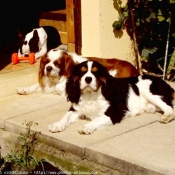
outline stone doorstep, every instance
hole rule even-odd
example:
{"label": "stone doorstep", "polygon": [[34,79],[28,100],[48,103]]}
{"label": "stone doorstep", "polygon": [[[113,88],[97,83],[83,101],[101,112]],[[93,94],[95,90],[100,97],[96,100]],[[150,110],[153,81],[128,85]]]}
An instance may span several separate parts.
{"label": "stone doorstep", "polygon": [[24,69],[18,71],[8,72],[0,74],[0,79],[1,83],[0,90],[0,98],[6,97],[9,96],[16,94],[17,87],[27,87],[32,85],[38,82],[38,67],[36,66],[33,67]]}
{"label": "stone doorstep", "polygon": [[[175,122],[170,123],[169,126],[161,124],[155,121],[149,123],[139,127],[137,122],[137,128],[135,128],[128,130],[128,124],[132,122],[135,126],[135,120],[127,119],[131,121],[122,122],[121,125],[108,127],[97,131],[92,134],[87,136],[78,134],[77,127],[78,123],[71,126],[63,132],[54,134],[47,131],[40,130],[43,128],[43,124],[38,128],[34,128],[35,131],[41,131],[41,136],[38,141],[45,145],[45,150],[50,149],[49,150],[53,148],[57,150],[59,155],[60,151],[65,154],[70,154],[70,156],[75,156],[77,160],[81,159],[90,162],[94,162],[99,165],[101,165],[109,170],[119,172],[123,172],[123,174],[136,174],[145,175],[143,174],[159,175],[163,174],[168,175],[173,175],[175,171],[172,169],[174,168],[175,156],[173,156],[175,150],[172,146],[173,143],[168,143],[172,141],[174,136],[173,134],[175,129],[171,132],[168,128],[175,128]],[[9,132],[18,133],[20,131],[24,131],[24,127],[17,125],[12,122],[5,122],[5,130]],[[121,132],[121,129],[126,125],[125,131]],[[172,155],[172,160],[168,161],[170,159],[168,155]],[[156,137],[160,142],[154,142]],[[163,158],[167,159],[165,164],[163,159]],[[157,116],[153,116],[154,120],[158,117]],[[168,142],[166,142],[166,137],[167,139],[169,135]],[[144,119],[140,115],[140,120]],[[84,166],[88,163],[83,162]],[[163,130],[163,137],[161,131]],[[26,114],[24,117],[26,120]],[[151,146],[154,149],[150,149]],[[83,124],[80,120],[81,125]],[[165,143],[161,145],[164,141]],[[94,166],[94,170],[96,170]]]}
{"label": "stone doorstep", "polygon": [[[54,147],[52,147],[47,144],[41,143],[42,142],[38,142],[35,146],[34,156],[36,160],[40,160],[44,159],[49,162],[56,167],[57,167],[62,170],[62,172],[70,174],[83,174],[80,172],[89,173],[90,175],[91,171],[93,174],[100,175],[112,174],[115,175],[126,175],[115,170],[105,166],[101,165],[96,162],[83,159],[73,154],[66,152],[65,152]],[[0,134],[1,156],[3,157],[8,154],[11,154],[11,151],[15,150],[17,142],[19,146],[18,136],[16,133],[0,130]]]}
{"label": "stone doorstep", "polygon": [[[129,118],[116,125],[104,128],[94,132],[92,135],[80,135],[77,131],[79,126],[88,122],[86,121],[80,121],[72,125],[63,132],[59,133],[50,133],[47,128],[49,124],[60,120],[65,113],[69,109],[70,104],[63,100],[58,96],[43,94],[35,94],[27,96],[22,96],[16,95],[16,87],[21,86],[21,82],[27,86],[34,84],[37,80],[37,67],[33,68],[36,73],[32,74],[31,71],[24,69],[23,72],[19,71],[20,74],[14,73],[8,73],[8,79],[6,79],[6,75],[2,74],[0,76],[4,83],[0,88],[0,112],[1,110],[0,122],[1,128],[10,133],[9,137],[13,134],[19,134],[19,132],[24,131],[24,127],[22,124],[25,120],[37,122],[40,124],[32,129],[36,131],[41,131],[41,135],[38,141],[47,146],[45,148],[55,149],[59,152],[69,154],[85,162],[84,165],[88,162],[93,162],[94,168],[100,166],[107,168],[103,171],[110,172],[116,171],[114,174],[145,175],[149,174],[152,175],[175,175],[175,154],[174,139],[175,121],[165,125],[161,124],[157,121],[161,117],[158,115],[145,114],[134,118]],[[175,88],[175,84],[170,82],[171,86]]]}
{"label": "stone doorstep", "polygon": [[[59,151],[73,155],[87,161],[91,162],[91,161],[102,166],[117,172],[123,172],[123,174],[139,174],[143,175],[145,174],[158,175],[162,174],[171,175],[171,172],[169,172],[169,168],[172,168],[172,163],[168,161],[166,165],[170,164],[167,171],[166,166],[162,168],[162,161],[161,166],[157,161],[164,151],[167,158],[166,151],[163,146],[162,150],[159,150],[157,154],[157,159],[152,160],[156,147],[151,143],[159,136],[158,140],[161,139],[161,129],[158,128],[163,128],[163,132],[164,136],[160,143],[165,142],[166,144],[166,136],[171,141],[173,138],[173,133],[169,138],[170,128],[174,128],[175,122],[165,125],[161,124],[157,121],[160,117],[160,115],[153,115],[147,114],[132,118],[129,118],[118,124],[95,131],[92,135],[82,135],[77,132],[78,127],[88,122],[89,121],[80,121],[71,125],[71,126],[64,131],[59,133],[51,133],[47,130],[48,124],[52,123],[61,119],[62,117],[68,109],[70,104],[67,104],[67,102],[62,101],[58,103],[62,106],[56,104],[35,110],[28,111],[28,112],[5,120],[5,130],[14,133],[18,133],[25,130],[22,124],[25,120],[38,122],[40,124],[32,129],[36,131],[41,131],[41,135],[39,141],[51,148],[55,148]],[[172,151],[172,156],[175,151],[171,146],[165,148]],[[159,142],[154,144],[159,147]],[[152,165],[152,161],[157,164]],[[48,99],[48,96],[42,98]],[[153,132],[156,135],[153,138]],[[29,96],[25,96],[25,98],[29,98]],[[157,136],[156,130],[159,132]],[[144,153],[148,152],[146,156]],[[38,96],[35,100],[40,97]],[[150,132],[150,127],[152,129]],[[152,147],[155,149],[150,149]],[[175,156],[174,155],[173,160],[174,160]],[[136,157],[133,155],[137,155]]]}
{"label": "stone doorstep", "polygon": [[[46,145],[66,153],[69,153],[84,160],[96,162],[98,164],[100,164],[109,169],[122,172],[125,174],[132,174],[134,172],[137,174],[162,174],[171,175],[172,173],[167,170],[172,169],[174,160],[174,147],[172,147],[174,136],[174,128],[175,123],[174,121],[166,125],[160,124],[158,121],[161,115],[156,115],[146,114],[124,120],[119,124],[101,129],[95,132],[91,135],[82,135],[77,132],[79,126],[89,122],[82,120],[73,124],[63,132],[57,133],[50,133],[47,128],[49,124],[60,120],[70,107],[70,103],[67,103],[66,100],[56,95],[38,93],[40,94],[26,95],[27,96],[16,95],[0,99],[0,108],[5,116],[10,105],[11,110],[5,118],[0,117],[3,122],[5,131],[18,134],[22,131],[24,131],[24,126],[21,124],[25,121],[33,121],[40,124],[32,129],[36,131],[41,131],[41,135],[39,141]],[[159,163],[158,159],[162,158],[162,156],[165,156],[167,163],[164,165],[162,161]],[[160,147],[163,142],[163,147],[156,153],[156,149]],[[155,152],[156,154],[155,160],[151,160]],[[158,138],[157,142],[155,142],[155,138]],[[169,155],[173,158],[169,160]],[[161,154],[165,151],[165,155]],[[168,147],[164,146],[168,144]],[[172,150],[169,152],[166,150]],[[151,162],[155,164],[153,166]]]}

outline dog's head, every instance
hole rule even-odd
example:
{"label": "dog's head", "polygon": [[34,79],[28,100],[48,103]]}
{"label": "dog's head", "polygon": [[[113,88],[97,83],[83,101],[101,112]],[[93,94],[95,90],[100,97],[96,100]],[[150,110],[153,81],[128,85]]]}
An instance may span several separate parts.
{"label": "dog's head", "polygon": [[41,81],[42,77],[47,76],[47,77],[52,79],[53,78],[58,78],[58,79],[62,76],[69,77],[71,74],[74,66],[74,62],[71,56],[65,51],[57,49],[53,49],[49,51],[46,56],[41,58],[40,64],[39,77],[39,82]]}
{"label": "dog's head", "polygon": [[93,92],[98,91],[98,90],[102,84],[106,82],[106,79],[109,74],[106,67],[103,66],[99,63],[95,61],[85,61],[75,66],[73,70],[72,74],[68,79],[68,81],[66,85],[66,92],[68,96],[68,100],[72,101],[70,102],[78,103],[79,101],[79,99],[82,93]]}
{"label": "dog's head", "polygon": [[39,39],[38,32],[39,31],[35,30],[31,32],[26,35],[22,42],[20,47],[20,51],[21,55],[23,55],[28,54],[32,52],[35,53],[39,51]]}

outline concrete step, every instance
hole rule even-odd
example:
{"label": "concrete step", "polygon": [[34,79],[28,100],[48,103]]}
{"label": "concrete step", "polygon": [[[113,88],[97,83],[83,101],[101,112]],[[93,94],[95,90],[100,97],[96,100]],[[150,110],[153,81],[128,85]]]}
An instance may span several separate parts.
{"label": "concrete step", "polygon": [[[15,95],[0,99],[1,123],[1,128],[10,133],[14,133],[18,134],[25,129],[23,123],[26,121],[38,122],[38,125],[31,128],[35,131],[40,131],[41,133],[39,138],[40,146],[39,150],[41,151],[41,147],[43,148],[42,152],[43,155],[47,153],[47,157],[49,160],[53,160],[53,149],[57,153],[59,158],[67,161],[66,166],[68,162],[75,166],[80,165],[91,170],[91,164],[94,164],[93,169],[100,174],[106,173],[115,174],[121,172],[125,174],[135,175],[139,174],[143,175],[145,174],[158,175],[162,174],[169,175],[173,175],[175,171],[175,151],[174,142],[175,122],[172,122],[166,125],[157,122],[161,116],[157,114],[146,114],[124,120],[119,124],[113,126],[102,128],[90,135],[82,135],[78,133],[78,127],[88,122],[84,120],[79,121],[73,124],[64,131],[59,133],[50,133],[48,130],[48,124],[59,121],[65,113],[69,110],[70,104],[60,96],[49,94],[36,93],[38,94],[26,95],[28,96]],[[63,157],[61,153],[65,153]]]}
{"label": "concrete step", "polygon": [[16,91],[17,87],[22,86],[22,87],[29,86],[38,82],[38,76],[39,64],[39,60],[36,61],[38,62],[33,65],[30,65],[30,63],[23,62],[16,65],[9,64],[5,69],[0,71],[0,83],[1,81],[0,90],[0,98],[1,98],[16,94]]}
{"label": "concrete step", "polygon": [[[4,122],[9,119],[14,118],[15,118],[16,121],[18,119],[16,117],[26,114],[28,117],[30,113],[31,114],[34,115],[35,120],[40,116],[42,116],[42,113],[36,114],[36,115],[31,113],[33,112],[37,112],[39,110],[43,111],[42,110],[44,109],[50,113],[50,109],[48,107],[54,106],[55,105],[57,109],[59,105],[60,107],[61,105],[60,109],[62,110],[62,108],[69,106],[69,103],[66,102],[66,100],[59,96],[51,94],[44,94],[41,92],[42,93],[37,93],[30,95],[20,95],[16,94],[16,95],[9,96],[2,98],[0,98],[0,109],[1,113],[0,120],[0,128],[4,128]],[[24,121],[23,119],[23,121],[22,124]]]}
{"label": "concrete step", "polygon": [[[157,121],[160,119],[160,114],[145,114],[135,117],[125,119],[119,124],[99,129],[91,135],[82,135],[78,133],[78,127],[88,122],[84,120],[79,121],[73,124],[64,131],[59,133],[50,133],[48,130],[48,125],[55,122],[59,121],[70,108],[70,103],[65,99],[60,96],[51,94],[36,93],[31,95],[20,95],[16,94],[16,88],[19,86],[26,86],[31,85],[37,82],[38,65],[33,66],[11,72],[7,70],[0,73],[0,79],[2,83],[0,91],[0,143],[3,155],[6,155],[6,146],[10,146],[9,142],[15,140],[19,134],[21,132],[25,131],[25,126],[22,124],[26,121],[38,122],[38,126],[33,126],[31,130],[42,132],[38,139],[38,143],[36,147],[37,155],[41,158],[45,158],[55,164],[62,170],[66,170],[72,172],[72,174],[85,174],[94,172],[95,174],[136,175],[175,175],[175,120],[167,124],[162,124]],[[170,84],[174,87],[173,83]]]}

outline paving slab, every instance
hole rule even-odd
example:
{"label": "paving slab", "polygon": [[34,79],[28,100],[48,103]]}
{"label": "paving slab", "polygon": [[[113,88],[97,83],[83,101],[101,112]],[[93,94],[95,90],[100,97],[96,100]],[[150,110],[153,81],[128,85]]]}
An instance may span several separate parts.
{"label": "paving slab", "polygon": [[[33,128],[36,131],[41,131],[42,134],[40,138],[45,143],[54,147],[57,147],[62,150],[70,152],[77,155],[81,157],[85,157],[85,148],[94,144],[99,143],[112,138],[131,131],[157,121],[160,117],[160,115],[152,114],[146,114],[139,116],[123,120],[120,124],[118,124],[100,129],[96,131],[91,135],[82,135],[78,133],[78,128],[82,125],[87,123],[89,121],[81,120],[73,124],[64,131],[57,133],[50,133],[48,130],[48,125],[58,121],[62,118],[64,114],[68,111],[70,107],[70,103],[69,103],[64,99],[56,95],[54,96],[59,100],[55,102],[58,104],[51,103],[51,106],[44,107],[36,109],[36,108],[25,111],[26,109],[26,104],[24,101],[23,108],[20,104],[20,108],[25,109],[23,113],[17,111],[23,111],[21,110],[17,110],[18,108],[14,109],[13,113],[20,113],[14,117],[10,117],[5,120],[5,130],[13,132],[18,132],[25,127],[21,124],[25,121],[33,121],[38,123],[39,125]],[[46,95],[45,94],[43,98],[42,95],[38,98],[39,102],[35,101],[38,105],[43,102]],[[33,100],[30,95],[26,97],[30,99],[29,101]],[[11,116],[13,115],[8,114]]]}
{"label": "paving slab", "polygon": [[[153,175],[162,174],[159,170],[154,170],[154,166],[149,168],[149,164],[157,165],[157,161],[152,158],[154,155],[154,151],[157,147],[160,148],[159,141],[162,142],[163,142],[167,135],[169,135],[170,127],[172,127],[173,122],[166,125],[161,124],[156,121],[160,119],[160,115],[145,114],[140,116],[129,118],[124,120],[119,124],[112,126],[103,128],[96,131],[91,135],[82,135],[78,133],[78,128],[79,126],[88,122],[83,120],[77,122],[73,124],[64,131],[59,133],[50,133],[48,130],[48,124],[55,122],[61,119],[62,117],[70,107],[70,103],[68,103],[59,97],[60,103],[40,109],[33,111],[20,115],[13,118],[10,118],[5,121],[5,130],[13,132],[18,132],[22,131],[25,127],[21,124],[25,121],[34,121],[40,124],[32,129],[36,131],[41,131],[41,141],[47,144],[57,148],[63,151],[67,151],[76,155],[80,157],[84,158],[98,162],[103,165],[111,168],[119,170],[127,174],[141,174],[143,175],[148,173]],[[162,130],[165,135],[161,138],[164,139],[160,141],[159,137],[161,136]],[[146,155],[150,156],[150,160],[145,159]],[[159,159],[158,154],[159,155],[157,151],[156,157]],[[174,151],[173,148],[168,150]],[[173,137],[173,129],[171,136]],[[166,150],[163,151],[167,154]],[[158,143],[156,139],[159,139]]]}
{"label": "paving slab", "polygon": [[11,95],[15,95],[17,87],[22,86],[20,87],[25,87],[30,86],[38,82],[38,66],[35,66],[28,68],[11,72],[6,72],[4,73],[0,72],[0,83],[1,81],[0,90],[0,98],[6,97]]}
{"label": "paving slab", "polygon": [[127,174],[140,175],[155,174],[174,175],[175,173],[175,120],[170,123],[166,124],[162,124],[158,122],[153,123],[129,132],[123,134],[93,145],[86,147],[86,157],[90,160],[96,161],[103,165],[107,165],[112,168],[119,170]]}
{"label": "paving slab", "polygon": [[0,74],[4,74],[12,72],[13,73],[17,71],[20,71],[25,69],[37,67],[38,68],[40,63],[40,59],[37,59],[35,64],[30,64],[28,60],[19,61],[21,62],[17,64],[15,64],[15,65],[11,63],[7,65],[2,69],[0,70]]}
{"label": "paving slab", "polygon": [[[10,137],[10,133],[18,133],[24,130],[24,121],[33,121],[38,123],[38,125],[31,128],[36,131],[41,131],[40,141],[45,143],[45,144],[66,152],[66,151],[85,159],[91,160],[107,167],[121,171],[123,174],[138,175],[175,175],[175,121],[164,125],[157,122],[160,118],[160,114],[145,114],[123,120],[120,124],[118,124],[100,129],[96,131],[91,135],[82,135],[78,133],[78,127],[86,123],[89,121],[82,120],[75,123],[62,132],[56,133],[50,133],[48,130],[48,125],[60,120],[70,107],[70,103],[58,95],[38,93],[30,95],[20,95],[16,94],[16,87],[21,86],[26,86],[31,85],[37,82],[38,65],[23,68],[22,63],[17,66],[10,65],[9,69],[0,73],[0,79],[3,83],[0,87],[0,128],[2,128],[9,133],[7,137]],[[175,84],[170,82],[171,86],[175,89]],[[14,68],[13,72],[10,71]]]}
{"label": "paving slab", "polygon": [[[1,110],[0,119],[0,128],[4,128],[4,123],[7,119],[11,118],[15,118],[16,121],[18,119],[15,117],[18,117],[24,114],[26,114],[26,115],[31,112],[36,111],[39,109],[47,108],[48,107],[54,105],[60,106],[60,104],[64,106],[64,102],[65,103],[67,104],[66,100],[61,97],[61,96],[50,94],[45,94],[41,92],[42,93],[37,93],[30,95],[19,95],[17,94],[12,96],[8,96],[4,98],[0,98],[0,112]],[[38,117],[34,115],[35,120]],[[31,119],[29,118],[28,118],[29,120]]]}

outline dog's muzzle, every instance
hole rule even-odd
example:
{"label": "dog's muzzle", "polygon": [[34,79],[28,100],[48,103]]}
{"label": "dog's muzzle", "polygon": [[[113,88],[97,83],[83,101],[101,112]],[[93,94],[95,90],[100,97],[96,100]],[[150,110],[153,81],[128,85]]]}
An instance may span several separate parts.
{"label": "dog's muzzle", "polygon": [[89,84],[91,83],[92,79],[91,77],[86,77],[85,80],[86,83]]}
{"label": "dog's muzzle", "polygon": [[47,66],[46,70],[47,70],[48,73],[52,71],[52,67],[51,66]]}

